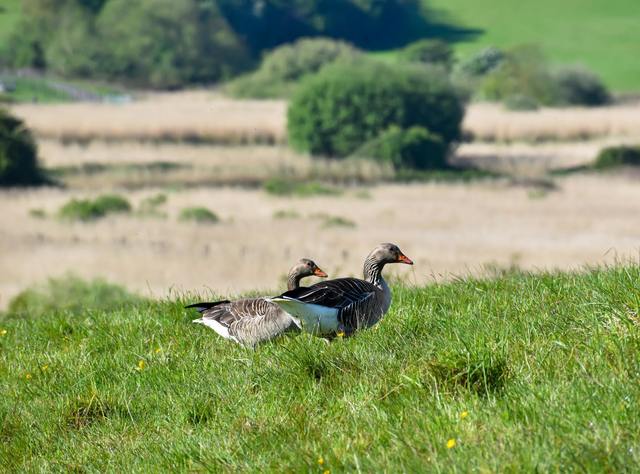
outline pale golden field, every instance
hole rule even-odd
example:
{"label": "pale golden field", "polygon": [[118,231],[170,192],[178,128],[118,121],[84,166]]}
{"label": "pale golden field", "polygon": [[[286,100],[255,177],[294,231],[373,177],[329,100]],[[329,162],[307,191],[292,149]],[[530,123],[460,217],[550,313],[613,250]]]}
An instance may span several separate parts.
{"label": "pale golden field", "polygon": [[[365,255],[378,242],[396,241],[416,263],[415,267],[390,268],[390,272],[414,284],[486,272],[488,267],[517,265],[527,269],[578,268],[584,265],[638,257],[640,250],[640,177],[630,173],[576,175],[553,179],[554,186],[539,188],[516,186],[509,180],[483,180],[465,184],[374,184],[391,178],[391,170],[370,163],[317,160],[293,152],[285,146],[285,103],[280,101],[234,101],[206,92],[151,95],[131,104],[18,105],[11,108],[37,133],[41,159],[47,168],[69,169],[63,180],[67,187],[0,191],[0,309],[24,287],[70,271],[84,277],[101,276],[147,295],[162,297],[173,291],[194,291],[230,295],[251,290],[275,291],[292,262],[303,255],[315,259],[331,276],[358,275]],[[459,146],[452,161],[524,177],[546,177],[548,170],[570,168],[590,163],[602,147],[623,143],[640,143],[640,103],[591,110],[575,109],[509,112],[488,104],[473,104],[469,109],[464,127],[480,140]],[[64,223],[55,218],[56,211],[72,197],[89,197],[106,192],[121,192],[136,208],[142,199],[163,191],[169,200],[160,210],[167,218],[130,216],[108,217],[92,223]],[[255,187],[269,177],[328,180],[347,184],[342,196],[303,198],[276,198]],[[177,214],[185,206],[206,206],[222,217],[219,224],[205,225],[178,222]],[[327,226],[327,215],[351,220],[355,226]],[[48,216],[42,220],[29,215],[31,209],[43,209]],[[276,219],[277,211],[295,214],[296,218]],[[368,183],[355,188],[351,182]]]}
{"label": "pale golden field", "polygon": [[[13,112],[27,121],[39,136],[63,140],[86,140],[99,138],[107,140],[175,140],[220,142],[225,144],[244,143],[281,143],[285,141],[286,116],[286,102],[279,100],[260,101],[256,100],[237,101],[225,98],[213,92],[201,91],[149,95],[136,102],[121,104],[78,103],[55,105],[16,105],[11,108]],[[506,142],[513,141],[539,141],[580,140],[607,137],[619,138],[640,136],[640,101],[590,109],[581,108],[544,109],[534,112],[521,112],[507,111],[495,104],[471,104],[468,108],[463,127],[478,140]]]}
{"label": "pale golden field", "polygon": [[[414,285],[459,275],[483,273],[487,264],[505,266],[516,264],[528,269],[577,268],[586,263],[612,262],[617,258],[637,258],[640,247],[640,188],[637,177],[590,175],[561,179],[558,192],[542,193],[496,181],[460,184],[382,185],[368,189],[368,197],[356,188],[341,196],[291,199],[270,197],[263,192],[230,188],[198,188],[168,194],[167,218],[109,217],[95,223],[79,224],[62,223],[53,218],[39,219],[28,216],[31,208],[43,208],[50,216],[71,196],[87,196],[77,191],[50,189],[2,192],[0,200],[0,306],[29,284],[70,271],[85,277],[102,276],[148,295],[163,297],[173,291],[212,291],[221,296],[249,290],[278,288],[289,265],[303,255],[314,259],[333,276],[359,274],[363,258],[375,244],[385,241],[397,242],[416,263],[415,267],[397,266],[389,270]],[[190,205],[204,205],[217,212],[223,221],[209,225],[182,223],[175,218],[180,208]],[[323,213],[344,217],[354,222],[356,227],[324,227]],[[294,219],[274,219],[273,214],[280,210],[295,210],[301,217]],[[157,190],[128,192],[133,205]]]}

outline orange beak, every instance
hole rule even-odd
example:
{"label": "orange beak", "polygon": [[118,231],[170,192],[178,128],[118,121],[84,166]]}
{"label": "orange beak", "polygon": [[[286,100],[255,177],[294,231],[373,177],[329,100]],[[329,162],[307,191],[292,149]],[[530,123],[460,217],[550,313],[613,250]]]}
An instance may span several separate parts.
{"label": "orange beak", "polygon": [[314,269],[314,275],[320,277],[327,277],[328,275],[322,270],[319,267],[316,267],[315,271]]}
{"label": "orange beak", "polygon": [[413,261],[403,254],[400,254],[400,255],[398,258],[397,262],[406,264],[413,265]]}

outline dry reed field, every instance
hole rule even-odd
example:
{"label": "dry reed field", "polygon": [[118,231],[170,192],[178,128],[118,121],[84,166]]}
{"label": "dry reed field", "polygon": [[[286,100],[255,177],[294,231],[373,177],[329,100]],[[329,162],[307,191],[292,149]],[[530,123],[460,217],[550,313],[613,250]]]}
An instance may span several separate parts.
{"label": "dry reed field", "polygon": [[230,144],[261,143],[278,143],[284,141],[286,120],[286,103],[282,101],[239,101],[225,98],[214,93],[202,91],[148,94],[134,101],[120,104],[102,103],[78,103],[45,105],[33,104],[17,105],[12,107],[13,112],[24,119],[39,137],[61,140],[83,141],[95,139],[107,140],[212,142]]}
{"label": "dry reed field", "polygon": [[[82,141],[94,139],[111,140],[200,141],[229,144],[248,143],[281,143],[285,141],[286,113],[286,102],[279,100],[260,101],[256,100],[239,101],[225,98],[214,92],[194,91],[177,93],[150,94],[130,103],[115,104],[78,103],[54,105],[16,105],[12,107],[13,112],[24,119],[40,137]],[[597,108],[540,109],[534,112],[507,111],[495,104],[470,104],[464,122],[464,128],[478,140],[503,142],[516,141],[531,141],[582,140],[603,137],[629,137],[640,139],[640,101]]]}
{"label": "dry reed field", "polygon": [[337,182],[356,181],[361,183],[374,182],[390,177],[392,173],[390,167],[363,160],[352,161],[318,160],[295,152],[283,145],[260,145],[232,146],[165,143],[113,142],[96,141],[85,144],[72,143],[66,145],[56,140],[40,139],[39,152],[45,167],[71,170],[62,179],[66,185],[76,188],[92,189],[116,186],[131,188],[165,185],[225,185],[229,184],[256,185],[271,177],[278,176],[300,180],[321,178]]}
{"label": "dry reed field", "polygon": [[[30,209],[41,208],[51,217],[68,198],[91,196],[97,194],[53,188],[0,192],[0,306],[5,306],[11,297],[26,286],[70,271],[84,277],[102,276],[145,294],[162,297],[171,291],[208,290],[222,296],[257,289],[272,291],[282,285],[282,277],[292,262],[303,255],[315,259],[332,276],[359,275],[363,258],[375,243],[396,241],[417,264],[411,269],[393,269],[410,284],[422,284],[435,280],[485,271],[488,264],[503,266],[515,264],[528,269],[576,268],[586,263],[612,262],[617,258],[638,258],[640,235],[637,217],[640,213],[640,189],[635,178],[623,175],[582,175],[559,179],[557,192],[541,193],[495,181],[458,184],[382,185],[370,188],[366,194],[356,187],[341,195],[309,198],[282,198],[269,196],[262,191],[233,188],[198,188],[168,193],[167,218],[145,218],[134,215],[106,218],[90,223],[63,223],[52,217],[40,219],[29,216]],[[210,225],[178,222],[177,213],[185,206],[207,206],[221,217],[220,223]],[[158,190],[146,190],[127,193],[134,207]],[[327,214],[351,221],[354,226],[345,226],[328,218]],[[274,218],[276,212],[285,211],[289,218]]]}

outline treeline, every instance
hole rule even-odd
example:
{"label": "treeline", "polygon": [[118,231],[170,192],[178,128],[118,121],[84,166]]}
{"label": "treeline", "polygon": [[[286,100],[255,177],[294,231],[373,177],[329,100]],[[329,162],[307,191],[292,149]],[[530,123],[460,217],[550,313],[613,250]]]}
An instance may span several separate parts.
{"label": "treeline", "polygon": [[421,9],[419,0],[93,0],[23,0],[23,19],[2,55],[3,65],[15,68],[34,68],[51,71],[64,76],[114,80],[142,87],[170,88],[195,83],[208,83],[226,79],[249,69],[259,61],[263,51],[302,37],[324,36],[342,39],[365,49],[391,48],[404,44],[426,34],[433,29]]}

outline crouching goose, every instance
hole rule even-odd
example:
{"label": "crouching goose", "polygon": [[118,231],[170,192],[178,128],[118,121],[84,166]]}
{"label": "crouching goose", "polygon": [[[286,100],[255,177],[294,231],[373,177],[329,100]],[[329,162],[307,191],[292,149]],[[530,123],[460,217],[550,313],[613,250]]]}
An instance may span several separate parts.
{"label": "crouching goose", "polygon": [[412,265],[413,263],[395,244],[385,243],[376,247],[367,257],[364,264],[364,280],[353,278],[342,278],[321,282],[306,288],[300,288],[288,291],[270,300],[299,321],[303,330],[320,336],[331,337],[338,334],[352,335],[356,330],[370,327],[377,323],[388,310],[391,302],[391,292],[381,273],[384,266],[389,263],[403,263]]}
{"label": "crouching goose", "polygon": [[[211,328],[224,338],[232,340],[242,345],[253,347],[259,343],[273,338],[287,331],[299,329],[296,321],[282,309],[264,298],[250,298],[233,301],[223,300],[224,301],[196,303],[185,307],[188,308],[195,308],[202,314],[201,318],[193,320],[194,323],[202,324]],[[326,273],[319,268],[312,260],[302,259],[289,271],[287,283],[288,290],[293,290],[299,288],[300,280],[305,277],[314,275],[320,277],[327,277]]]}

